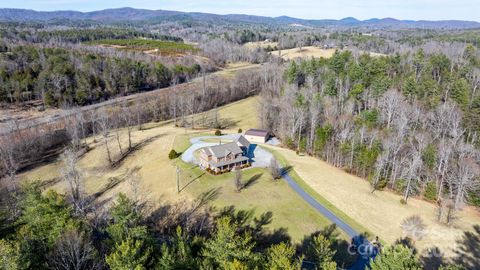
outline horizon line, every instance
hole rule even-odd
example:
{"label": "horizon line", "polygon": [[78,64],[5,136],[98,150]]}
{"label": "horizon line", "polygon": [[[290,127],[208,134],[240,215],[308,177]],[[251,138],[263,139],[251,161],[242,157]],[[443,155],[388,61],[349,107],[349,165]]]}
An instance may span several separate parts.
{"label": "horizon line", "polygon": [[195,13],[215,15],[224,16],[234,15],[238,15],[260,17],[270,18],[274,19],[284,17],[303,20],[308,21],[313,21],[332,20],[339,21],[347,19],[354,19],[358,21],[363,22],[370,20],[380,20],[391,19],[399,21],[406,21],[419,22],[423,21],[428,22],[442,22],[448,21],[469,22],[473,22],[480,23],[480,21],[473,20],[451,19],[437,19],[433,20],[425,19],[410,19],[391,17],[373,17],[366,19],[359,19],[353,16],[348,16],[341,18],[333,19],[335,18],[309,18],[295,17],[287,15],[272,16],[264,15],[256,15],[244,13],[217,13],[209,12],[187,11],[177,10],[163,9],[159,9],[137,8],[129,6],[125,6],[121,7],[116,7],[83,11],[82,10],[68,9],[42,10],[24,8],[4,7],[0,7],[0,10],[24,10],[38,12],[78,12],[83,14],[96,12],[110,10],[131,9],[135,10],[158,11],[162,11],[175,12],[195,14]]}

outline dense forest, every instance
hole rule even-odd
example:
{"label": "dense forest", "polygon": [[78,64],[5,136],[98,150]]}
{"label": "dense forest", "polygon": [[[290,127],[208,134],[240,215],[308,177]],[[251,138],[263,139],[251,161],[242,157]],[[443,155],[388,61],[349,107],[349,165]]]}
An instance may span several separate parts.
{"label": "dense forest", "polygon": [[46,106],[62,106],[83,105],[121,95],[125,95],[135,92],[168,86],[173,83],[181,83],[194,76],[200,72],[200,67],[197,63],[191,66],[176,65],[168,67],[159,62],[152,61],[148,62],[133,60],[127,57],[104,56],[98,53],[70,50],[63,48],[44,48],[31,45],[19,46],[11,46],[4,43],[1,47],[0,74],[0,102],[22,102],[36,100],[42,100]]}
{"label": "dense forest", "polygon": [[372,57],[366,54],[354,57],[350,51],[338,52],[330,59],[317,59],[293,61],[286,67],[271,65],[263,69],[266,74],[279,74],[270,78],[262,92],[262,108],[259,113],[264,127],[270,129],[290,147],[321,158],[336,166],[368,179],[372,184],[372,192],[378,189],[389,188],[404,195],[403,203],[407,203],[409,197],[417,195],[439,203],[438,220],[449,223],[453,218],[453,212],[445,209],[460,209],[465,202],[479,204],[480,152],[478,148],[480,131],[480,94],[477,90],[480,84],[479,55],[474,47],[467,46],[461,59],[452,60],[440,53],[427,55],[421,50],[412,55],[396,55],[385,57]]}
{"label": "dense forest", "polygon": [[[189,205],[155,205],[135,193],[140,180],[138,175],[127,176],[132,188],[128,195],[122,193],[110,203],[96,200],[103,194],[87,195],[76,163],[78,156],[89,150],[85,141],[90,135],[104,149],[111,168],[132,152],[131,130],[151,121],[172,120],[174,126],[194,129],[200,124],[202,128],[221,129],[226,127],[218,118],[217,107],[254,95],[262,97],[258,113],[262,126],[280,138],[284,145],[302,154],[313,155],[371,182],[371,193],[385,189],[404,195],[400,203],[407,204],[410,197],[420,197],[438,205],[438,222],[452,225],[456,218],[456,211],[468,204],[480,206],[480,34],[475,30],[386,30],[381,28],[311,27],[224,22],[213,27],[212,22],[173,18],[169,21],[160,21],[146,25],[120,22],[107,26],[97,22],[60,20],[48,22],[0,23],[0,105],[42,104],[41,107],[68,108],[50,122],[23,126],[17,121],[9,121],[0,137],[0,260],[0,269],[300,269],[333,269],[349,266],[357,257],[344,254],[349,243],[342,239],[334,227],[322,228],[299,243],[293,243],[285,230],[272,231],[267,228],[273,217],[268,212],[255,217],[249,212],[236,210],[234,206],[223,209],[207,208],[209,193]],[[430,264],[400,239],[398,244],[385,248],[371,265],[371,269],[421,269]],[[17,175],[20,171],[57,158],[62,161],[61,180],[67,188],[64,195],[49,189],[49,183],[20,184]],[[286,61],[268,52],[306,46],[338,48],[333,57]],[[455,265],[442,264],[442,270],[473,269],[479,268],[477,254],[466,254],[480,237],[478,225],[460,244],[467,247],[453,261]],[[174,85],[169,91],[144,93],[140,97],[87,110],[82,105],[94,104],[112,98]],[[207,75],[232,62],[262,63],[256,67],[236,72],[233,76]],[[276,43],[275,48],[249,48],[245,43],[267,40]],[[215,121],[196,119],[196,113],[209,111]],[[127,149],[110,141],[129,141]],[[385,53],[389,56],[372,56],[365,52]],[[111,154],[113,147],[119,147],[119,156]],[[121,127],[126,129],[125,134],[117,132]],[[158,49],[157,54],[144,51]]]}

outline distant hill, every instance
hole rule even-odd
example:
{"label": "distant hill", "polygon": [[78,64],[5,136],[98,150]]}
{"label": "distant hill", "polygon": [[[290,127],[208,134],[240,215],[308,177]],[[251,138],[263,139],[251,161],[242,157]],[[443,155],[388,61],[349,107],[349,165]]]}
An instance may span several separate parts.
{"label": "distant hill", "polygon": [[307,20],[285,16],[277,17],[269,17],[237,14],[221,15],[194,12],[190,13],[174,11],[138,9],[128,8],[108,9],[90,12],[66,11],[51,11],[47,12],[22,9],[10,9],[6,8],[0,9],[0,21],[19,22],[46,22],[62,20],[68,20],[73,21],[80,20],[84,20],[113,23],[118,22],[133,22],[149,24],[158,23],[164,21],[186,21],[210,23],[225,24],[254,24],[277,25],[292,25],[312,27],[336,26],[355,27],[380,28],[393,28],[397,29],[406,28],[452,29],[461,29],[480,28],[480,23],[473,21],[452,20],[436,21],[427,21],[399,20],[392,18],[387,18],[379,19],[375,18],[363,21],[350,17],[339,20]]}

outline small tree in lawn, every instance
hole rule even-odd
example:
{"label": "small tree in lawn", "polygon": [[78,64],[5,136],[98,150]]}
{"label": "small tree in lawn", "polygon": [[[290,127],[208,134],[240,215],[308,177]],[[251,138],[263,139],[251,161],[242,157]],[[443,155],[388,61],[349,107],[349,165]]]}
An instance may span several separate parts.
{"label": "small tree in lawn", "polygon": [[273,179],[276,180],[281,178],[281,170],[277,160],[274,158],[272,158],[270,162],[269,169],[270,172]]}
{"label": "small tree in lawn", "polygon": [[240,169],[239,168],[235,168],[234,170],[234,174],[233,181],[235,189],[238,192],[240,192],[242,188],[242,174]]}
{"label": "small tree in lawn", "polygon": [[221,130],[217,129],[214,134],[216,135],[214,136],[221,136],[222,134]]}
{"label": "small tree in lawn", "polygon": [[243,131],[240,127],[238,130],[238,133],[242,133]]}
{"label": "small tree in lawn", "polygon": [[168,156],[170,160],[171,158],[171,160],[176,158],[180,155],[173,149],[169,152]]}

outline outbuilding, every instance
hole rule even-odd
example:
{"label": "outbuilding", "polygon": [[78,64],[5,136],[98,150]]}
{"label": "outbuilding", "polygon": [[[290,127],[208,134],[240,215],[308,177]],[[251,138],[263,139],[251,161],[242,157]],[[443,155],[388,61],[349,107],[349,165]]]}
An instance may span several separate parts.
{"label": "outbuilding", "polygon": [[245,137],[248,141],[256,143],[266,143],[270,137],[269,133],[267,130],[257,129],[250,129],[245,132]]}

